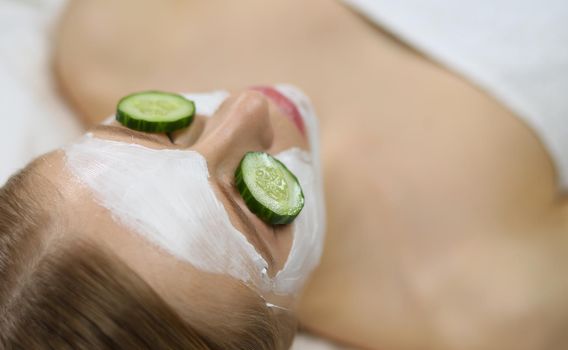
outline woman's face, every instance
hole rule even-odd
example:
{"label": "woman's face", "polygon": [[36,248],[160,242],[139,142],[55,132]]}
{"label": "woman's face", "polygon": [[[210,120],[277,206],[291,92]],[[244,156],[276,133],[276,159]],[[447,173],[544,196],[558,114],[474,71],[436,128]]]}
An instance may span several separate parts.
{"label": "woman's face", "polygon": [[[218,92],[210,94],[187,95],[196,102],[197,114],[191,126],[170,135],[144,133],[130,130],[113,121],[97,127],[89,134],[55,154],[49,170],[57,180],[71,212],[68,224],[82,235],[112,250],[183,314],[183,308],[198,299],[209,300],[220,298],[226,303],[239,303],[239,297],[252,291],[265,299],[268,305],[290,308],[304,281],[318,262],[323,244],[324,214],[319,165],[317,126],[309,102],[294,88],[286,86],[256,88],[232,94]],[[235,169],[247,151],[263,151],[277,157],[295,173],[302,185],[306,201],[304,209],[292,224],[281,226],[268,225],[249,210],[235,187],[234,178]],[[62,167],[54,166],[58,161]]]}

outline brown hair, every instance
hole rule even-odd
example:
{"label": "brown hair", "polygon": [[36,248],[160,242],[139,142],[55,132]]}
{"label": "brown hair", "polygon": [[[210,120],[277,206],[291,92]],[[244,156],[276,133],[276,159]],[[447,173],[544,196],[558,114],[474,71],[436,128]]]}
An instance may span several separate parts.
{"label": "brown hair", "polygon": [[192,325],[185,321],[142,279],[117,257],[93,245],[85,244],[66,244],[46,237],[64,237],[63,226],[58,222],[59,210],[56,205],[59,194],[54,186],[41,176],[36,162],[10,180],[0,191],[0,348],[5,349],[106,349],[284,349],[289,347],[294,335],[296,325],[293,317],[277,315],[260,303],[247,307],[247,316],[232,332],[211,330],[200,332],[204,325]]}

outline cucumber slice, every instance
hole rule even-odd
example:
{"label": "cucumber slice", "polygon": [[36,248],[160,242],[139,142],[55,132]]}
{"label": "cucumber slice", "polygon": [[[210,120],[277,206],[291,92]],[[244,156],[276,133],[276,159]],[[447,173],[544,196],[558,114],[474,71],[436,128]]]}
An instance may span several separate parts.
{"label": "cucumber slice", "polygon": [[195,112],[195,107],[194,102],[178,94],[156,91],[147,91],[131,94],[121,99],[117,105],[116,120],[126,127],[139,131],[157,133],[168,133],[188,126],[193,120]]}
{"label": "cucumber slice", "polygon": [[275,225],[291,223],[304,207],[304,196],[300,185],[296,177],[289,171],[285,165],[275,158],[264,152],[248,152],[242,159],[235,173],[236,185],[248,208],[265,222]]}

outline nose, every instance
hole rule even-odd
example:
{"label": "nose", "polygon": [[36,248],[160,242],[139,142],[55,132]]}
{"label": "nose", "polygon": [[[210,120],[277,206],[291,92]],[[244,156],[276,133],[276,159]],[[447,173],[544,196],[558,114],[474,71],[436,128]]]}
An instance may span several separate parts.
{"label": "nose", "polygon": [[217,172],[227,170],[233,172],[244,154],[249,151],[263,151],[269,149],[273,143],[274,133],[270,119],[268,100],[261,93],[254,91],[244,91],[228,99],[208,122],[201,138],[194,148],[206,158],[211,172]]}

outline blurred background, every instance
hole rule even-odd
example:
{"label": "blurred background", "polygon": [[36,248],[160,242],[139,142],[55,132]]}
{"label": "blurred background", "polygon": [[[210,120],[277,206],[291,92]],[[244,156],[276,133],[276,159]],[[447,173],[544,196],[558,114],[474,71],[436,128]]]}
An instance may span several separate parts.
{"label": "blurred background", "polygon": [[58,147],[76,137],[81,132],[82,127],[60,95],[53,75],[51,55],[53,47],[54,28],[58,17],[66,1],[20,0],[16,1],[2,0],[0,4],[0,102],[3,106],[2,117],[4,134],[0,143],[0,183],[3,184],[7,178],[36,156]]}

